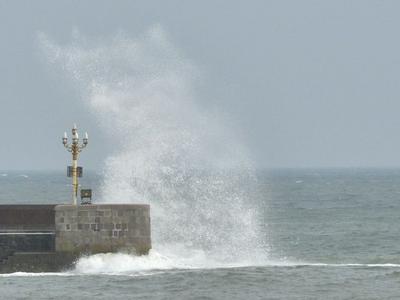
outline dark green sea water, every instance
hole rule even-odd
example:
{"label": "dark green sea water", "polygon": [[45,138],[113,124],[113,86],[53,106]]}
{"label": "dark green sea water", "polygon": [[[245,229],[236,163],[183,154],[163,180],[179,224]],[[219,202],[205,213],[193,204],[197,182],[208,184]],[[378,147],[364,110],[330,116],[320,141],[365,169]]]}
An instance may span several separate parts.
{"label": "dark green sea water", "polygon": [[[147,257],[135,258],[122,254],[94,256],[82,259],[76,269],[64,273],[48,274],[33,274],[21,273],[0,275],[0,299],[400,299],[400,245],[398,236],[400,232],[400,170],[361,169],[357,170],[279,170],[258,172],[258,190],[255,208],[264,216],[260,225],[263,234],[267,259],[252,264],[214,264],[214,258],[197,252],[190,252],[185,256],[185,249],[167,249],[157,248]],[[62,172],[4,172],[5,176],[0,176],[0,203],[42,203],[67,202],[70,191],[69,183]],[[100,175],[86,174],[82,184],[93,188],[95,192],[101,185]],[[196,253],[199,257],[190,257]]]}

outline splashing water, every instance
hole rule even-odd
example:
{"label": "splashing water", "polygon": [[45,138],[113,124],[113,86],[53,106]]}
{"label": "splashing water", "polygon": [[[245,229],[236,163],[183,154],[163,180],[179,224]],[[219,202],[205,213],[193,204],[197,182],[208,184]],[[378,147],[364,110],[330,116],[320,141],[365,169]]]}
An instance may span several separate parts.
{"label": "splashing water", "polygon": [[[162,265],[177,268],[191,266],[190,259],[195,266],[259,264],[265,261],[267,253],[264,232],[260,230],[260,210],[253,199],[256,183],[253,169],[245,149],[228,129],[215,118],[198,107],[193,90],[193,83],[197,73],[195,66],[183,57],[168,39],[160,27],[154,27],[139,38],[132,39],[122,35],[100,41],[90,41],[77,34],[70,46],[60,46],[48,39],[44,34],[40,34],[41,45],[49,61],[67,73],[82,93],[82,99],[96,116],[99,122],[117,149],[105,162],[101,202],[118,202],[147,203],[151,204],[153,252],[134,266],[141,268],[144,264],[153,269],[155,262],[163,261]],[[90,265],[87,259],[78,263],[78,268],[83,264]],[[88,258],[98,262],[99,255]]]}

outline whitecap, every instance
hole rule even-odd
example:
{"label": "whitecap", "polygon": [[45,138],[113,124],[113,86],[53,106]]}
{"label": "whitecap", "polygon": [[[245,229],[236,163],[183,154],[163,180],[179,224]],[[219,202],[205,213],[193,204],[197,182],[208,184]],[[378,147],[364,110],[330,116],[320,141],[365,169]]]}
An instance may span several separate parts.
{"label": "whitecap", "polygon": [[25,174],[20,174],[16,176],[18,177],[25,178],[29,178],[29,176]]}

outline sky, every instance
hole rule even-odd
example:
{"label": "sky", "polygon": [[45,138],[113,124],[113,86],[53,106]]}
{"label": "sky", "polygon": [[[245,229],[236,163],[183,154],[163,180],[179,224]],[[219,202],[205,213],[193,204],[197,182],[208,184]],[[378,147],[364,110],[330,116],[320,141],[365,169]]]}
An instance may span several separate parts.
{"label": "sky", "polygon": [[64,79],[48,68],[38,45],[38,33],[44,33],[57,43],[69,44],[75,29],[89,38],[100,39],[116,35],[121,31],[134,38],[155,25],[161,26],[175,47],[199,68],[201,75],[196,86],[196,98],[203,109],[223,115],[244,145],[248,148],[252,160],[259,168],[380,167],[400,167],[400,81],[400,41],[398,37],[400,1],[255,1],[151,1],[90,1],[36,1],[0,0],[0,124],[2,139],[0,150],[0,170],[63,169],[69,162],[70,157],[61,144],[62,134],[76,122],[80,128],[90,133],[90,145],[82,155],[82,164],[89,169],[99,169],[113,147],[99,128],[95,118],[82,103],[76,90]]}

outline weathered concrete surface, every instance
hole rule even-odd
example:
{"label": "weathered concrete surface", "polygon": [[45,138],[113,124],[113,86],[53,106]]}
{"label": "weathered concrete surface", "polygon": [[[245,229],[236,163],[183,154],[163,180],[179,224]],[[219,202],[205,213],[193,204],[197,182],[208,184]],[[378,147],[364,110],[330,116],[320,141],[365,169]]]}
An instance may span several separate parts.
{"label": "weathered concrete surface", "polygon": [[129,204],[100,204],[96,205],[83,205],[79,206],[69,205],[59,205],[55,207],[56,238],[55,245],[56,251],[75,253],[100,253],[124,251],[140,254],[147,254],[151,247],[150,209],[149,205]]}
{"label": "weathered concrete surface", "polygon": [[34,252],[30,253],[26,252],[16,252],[12,255],[11,255],[6,259],[0,261],[0,273],[25,272],[57,272],[67,270],[73,268],[75,261],[79,258],[74,254],[70,253],[54,252]]}
{"label": "weathered concrete surface", "polygon": [[7,230],[55,230],[55,214],[54,207],[57,205],[0,205],[0,231]]}
{"label": "weathered concrete surface", "polygon": [[55,205],[0,205],[0,270],[9,257],[16,252],[44,252],[55,251],[55,213],[54,209]]}
{"label": "weathered concrete surface", "polygon": [[35,233],[31,232],[26,233],[22,232],[8,232],[6,233],[0,233],[0,261],[5,260],[9,256],[16,252],[48,252],[55,251],[55,233],[43,233],[39,232]]}

